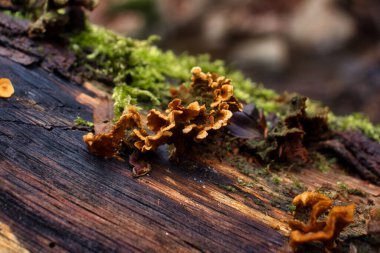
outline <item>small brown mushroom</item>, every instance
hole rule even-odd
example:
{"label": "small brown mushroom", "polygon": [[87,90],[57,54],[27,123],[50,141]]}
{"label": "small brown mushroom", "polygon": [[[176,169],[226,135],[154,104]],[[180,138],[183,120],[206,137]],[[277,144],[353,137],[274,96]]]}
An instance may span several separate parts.
{"label": "small brown mushroom", "polygon": [[294,198],[293,203],[297,208],[311,207],[310,217],[308,223],[306,224],[302,222],[293,220],[288,222],[292,230],[289,245],[294,249],[300,244],[316,241],[320,241],[325,245],[326,249],[333,249],[335,246],[335,240],[346,226],[353,222],[353,220],[355,209],[355,205],[353,204],[346,206],[334,206],[330,211],[327,217],[324,221],[318,221],[319,217],[330,208],[332,204],[332,200],[325,196],[319,193],[309,192],[304,192]]}
{"label": "small brown mushroom", "polygon": [[215,87],[215,84],[211,86],[217,88],[214,90],[214,101],[211,105],[211,107],[215,107],[219,105],[222,102],[230,100],[233,95],[233,86],[228,83],[229,84],[223,84],[221,88],[219,88]]}
{"label": "small brown mushroom", "polygon": [[0,78],[0,97],[3,98],[7,98],[11,97],[14,93],[14,88],[11,82],[8,78]]}
{"label": "small brown mushroom", "polygon": [[332,200],[326,196],[322,194],[314,192],[304,192],[294,198],[293,203],[297,208],[304,208],[311,207],[310,218],[307,224],[304,223],[297,220],[290,220],[289,225],[292,230],[299,230],[305,233],[312,231],[318,230],[326,224],[317,221],[319,216],[330,208],[332,204]]}
{"label": "small brown mushroom", "polygon": [[[174,98],[168,105],[165,113],[159,111],[154,109],[150,111],[147,117],[147,128],[155,133],[149,134],[143,129],[135,129],[134,132],[138,140],[134,145],[141,152],[146,152],[152,150],[165,143],[174,145],[177,151],[186,149],[179,146],[187,144],[184,139],[191,139],[196,142],[203,140],[209,135],[208,131],[217,130],[227,125],[234,112],[242,109],[241,104],[233,96],[233,87],[230,80],[223,77],[219,77],[215,74],[203,73],[199,67],[192,68],[192,82],[189,88],[181,86],[177,93],[172,89],[172,94],[179,97]],[[197,101],[188,101],[190,98],[195,99],[201,98],[202,104]],[[186,101],[184,104],[183,99]]]}
{"label": "small brown mushroom", "polygon": [[149,113],[147,117],[147,125],[148,129],[149,129],[156,132],[167,125],[168,120],[168,116],[162,113],[155,109],[152,109]]}
{"label": "small brown mushroom", "polygon": [[160,146],[166,143],[168,143],[170,138],[173,134],[171,131],[167,131],[163,130],[160,131],[154,135],[148,135],[146,131],[143,129],[136,129],[133,131],[136,136],[139,140],[134,143],[134,145],[139,151],[143,152],[152,151],[156,149]]}
{"label": "small brown mushroom", "polygon": [[[117,157],[123,145],[131,149],[137,149],[140,154],[155,150],[160,146],[164,144],[169,144],[176,151],[171,154],[178,157],[190,146],[192,142],[199,142],[203,140],[208,136],[210,131],[218,130],[227,125],[234,112],[242,110],[242,106],[233,95],[233,88],[230,80],[215,74],[203,73],[199,67],[192,68],[192,82],[189,87],[181,86],[177,92],[172,90],[173,95],[178,96],[171,101],[164,112],[154,109],[150,110],[146,118],[146,123],[142,128],[142,120],[136,109],[131,107],[128,113],[122,116],[109,133],[103,134],[95,134],[90,133],[84,136],[84,140],[87,144],[90,151],[97,155],[108,157]],[[145,173],[145,168],[138,165],[135,168],[137,174]],[[130,161],[134,162],[135,158]]]}
{"label": "small brown mushroom", "polygon": [[97,134],[89,133],[83,136],[83,140],[87,145],[90,152],[96,155],[106,157],[117,157],[122,147],[123,141],[126,137],[126,130],[137,128],[141,128],[141,117],[136,108],[134,107],[130,107],[127,113],[123,115],[113,127],[109,133],[101,134]]}

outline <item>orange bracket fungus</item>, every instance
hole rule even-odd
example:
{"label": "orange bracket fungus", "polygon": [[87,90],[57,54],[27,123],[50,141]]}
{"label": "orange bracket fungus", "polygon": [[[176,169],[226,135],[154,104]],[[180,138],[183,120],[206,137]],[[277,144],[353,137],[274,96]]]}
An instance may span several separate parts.
{"label": "orange bracket fungus", "polygon": [[[84,136],[84,141],[87,143],[89,151],[94,154],[105,157],[119,157],[120,150],[124,147],[143,153],[156,150],[160,146],[164,144],[168,144],[172,145],[173,149],[171,153],[171,157],[181,155],[191,143],[203,141],[212,131],[218,130],[227,125],[234,112],[242,110],[242,106],[233,95],[233,87],[230,80],[224,77],[209,73],[203,73],[199,67],[194,67],[191,72],[192,74],[192,82],[188,88],[182,87],[177,91],[171,91],[174,97],[172,101],[167,105],[167,109],[163,112],[156,109],[151,109],[146,116],[141,116],[135,107],[130,107],[121,117],[109,133],[90,133]],[[143,171],[142,174],[146,174],[147,169],[139,170],[135,169],[134,172]],[[136,161],[134,158],[129,161]]]}
{"label": "orange bracket fungus", "polygon": [[12,84],[10,80],[7,78],[0,78],[0,97],[3,98],[7,98],[11,97],[14,93],[14,89]]}
{"label": "orange bracket fungus", "polygon": [[124,114],[113,127],[111,131],[107,133],[97,133],[94,135],[93,133],[89,133],[83,136],[83,140],[87,145],[90,152],[96,155],[110,158],[112,157],[119,158],[119,153],[123,145],[123,141],[126,137],[126,131],[132,129],[136,127],[141,127],[141,118],[135,107],[130,107],[128,113]]}
{"label": "orange bracket fungus", "polygon": [[[294,198],[293,203],[297,208],[298,211],[301,208],[311,208],[309,215],[309,219],[306,224],[297,220],[290,220],[289,225],[292,230],[290,237],[290,245],[294,250],[300,244],[316,241],[322,242],[328,251],[335,247],[335,240],[343,229],[351,223],[353,222],[355,209],[355,205],[353,204],[345,206],[335,206],[331,208],[333,201],[323,194],[312,192],[304,192]],[[326,219],[320,220],[321,215],[330,209]]]}
{"label": "orange bracket fungus", "polygon": [[230,80],[210,73],[203,73],[199,67],[192,68],[192,83],[188,89],[181,88],[176,94],[176,97],[169,103],[165,112],[161,112],[153,108],[148,114],[146,125],[148,129],[135,129],[134,132],[138,140],[134,145],[139,151],[144,152],[154,150],[159,146],[166,143],[174,145],[174,154],[179,155],[184,152],[186,143],[196,142],[200,142],[208,136],[210,131],[217,130],[227,125],[234,112],[242,110],[242,106],[233,95],[233,87]]}

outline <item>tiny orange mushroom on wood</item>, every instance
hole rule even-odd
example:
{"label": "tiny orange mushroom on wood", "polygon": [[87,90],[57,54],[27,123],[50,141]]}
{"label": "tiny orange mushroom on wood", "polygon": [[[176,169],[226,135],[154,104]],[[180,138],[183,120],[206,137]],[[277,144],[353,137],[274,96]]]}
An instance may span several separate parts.
{"label": "tiny orange mushroom on wood", "polygon": [[171,144],[170,157],[178,160],[180,155],[184,154],[190,143],[203,141],[211,132],[220,129],[227,125],[234,112],[242,110],[242,105],[233,95],[233,87],[230,80],[224,77],[209,73],[203,73],[200,67],[194,67],[191,72],[192,76],[192,82],[189,88],[180,87],[176,93],[173,88],[173,94],[178,95],[167,105],[167,109],[163,112],[156,109],[151,109],[147,115],[140,115],[136,108],[132,106],[121,117],[116,123],[111,131],[107,133],[89,133],[83,137],[84,142],[86,143],[90,152],[98,156],[120,158],[119,155],[123,148],[127,148],[130,151],[136,151],[135,155],[130,158],[130,163],[135,166],[134,171],[134,176],[140,176],[145,174],[151,169],[148,165],[141,162],[138,156],[155,150],[160,146],[166,144]]}
{"label": "tiny orange mushroom on wood", "polygon": [[355,205],[353,204],[345,206],[336,206],[332,207],[328,214],[327,218],[323,221],[319,221],[318,218],[332,206],[333,201],[325,195],[314,192],[304,192],[294,198],[293,203],[297,208],[297,209],[311,207],[309,222],[306,224],[296,220],[289,221],[289,224],[292,230],[290,237],[290,246],[295,250],[299,244],[316,241],[322,242],[328,251],[335,247],[335,239],[339,236],[340,232],[354,220]]}
{"label": "tiny orange mushroom on wood", "polygon": [[3,98],[7,98],[11,97],[14,93],[14,89],[12,84],[10,80],[7,78],[0,78],[0,97]]}

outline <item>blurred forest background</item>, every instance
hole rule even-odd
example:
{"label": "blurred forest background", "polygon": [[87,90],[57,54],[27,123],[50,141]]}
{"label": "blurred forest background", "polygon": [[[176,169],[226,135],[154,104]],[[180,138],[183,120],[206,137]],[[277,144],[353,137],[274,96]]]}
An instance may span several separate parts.
{"label": "blurred forest background", "polygon": [[173,50],[177,53],[187,52],[191,54],[208,53],[215,59],[223,59],[230,66],[241,70],[254,81],[281,92],[286,91],[294,91],[322,101],[338,114],[344,114],[356,111],[362,112],[376,122],[380,122],[380,0],[195,0],[100,0],[100,4],[90,16],[91,21],[128,36],[144,38],[152,34],[158,34],[163,39],[158,43],[161,48]]}

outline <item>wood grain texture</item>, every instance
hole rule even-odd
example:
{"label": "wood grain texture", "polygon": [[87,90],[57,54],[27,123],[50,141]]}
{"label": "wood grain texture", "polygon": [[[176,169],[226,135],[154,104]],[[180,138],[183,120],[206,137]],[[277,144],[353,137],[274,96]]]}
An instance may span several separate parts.
{"label": "wood grain texture", "polygon": [[[292,197],[276,190],[276,186],[261,178],[253,179],[241,173],[238,169],[211,159],[203,158],[182,167],[169,164],[162,155],[157,155],[151,175],[137,179],[132,177],[130,168],[126,162],[102,159],[89,154],[82,140],[85,131],[73,127],[73,121],[78,115],[88,120],[92,119],[92,108],[96,106],[96,95],[82,86],[59,78],[37,67],[28,68],[0,57],[0,75],[11,79],[16,90],[13,98],[0,100],[0,223],[8,229],[0,229],[0,242],[7,241],[13,246],[8,252],[19,252],[24,249],[33,252],[199,252],[283,252],[286,248],[288,229],[285,221],[291,217],[285,203],[290,203]],[[341,169],[324,173],[311,169],[300,171],[293,170],[286,173],[291,177],[298,177],[310,190],[325,185],[335,185],[338,180],[364,191],[378,204],[380,188],[345,174]],[[234,185],[236,192],[227,191],[218,185]],[[236,178],[253,183],[250,187],[239,185]],[[364,232],[359,229],[356,236],[363,236]]]}
{"label": "wood grain texture", "polygon": [[233,206],[234,202],[241,203],[202,176],[198,179],[199,172],[188,172],[184,174],[181,170],[170,170],[161,166],[156,166],[150,176],[137,180],[132,178],[130,169],[125,162],[98,158],[88,153],[82,139],[84,132],[72,128],[73,119],[78,115],[90,120],[92,111],[89,106],[80,104],[75,99],[88,92],[79,85],[62,80],[38,68],[27,69],[1,57],[0,62],[0,75],[11,79],[15,88],[15,95],[10,99],[0,101],[0,181],[0,218],[11,230],[23,247],[34,252],[49,251],[53,245],[55,250],[78,252],[178,251],[182,252],[193,251],[242,251],[259,252],[265,250],[276,251],[284,245],[286,237],[255,217],[257,210],[244,204],[240,207]]}
{"label": "wood grain texture", "polygon": [[[380,188],[348,174],[346,170],[335,167],[325,174],[314,168],[303,169],[293,168],[275,173],[282,179],[280,184],[274,183],[270,176],[242,173],[242,169],[208,156],[193,157],[179,165],[170,164],[161,151],[153,159],[153,170],[148,176],[135,179],[127,162],[99,158],[89,154],[81,138],[87,131],[73,126],[74,119],[79,116],[92,121],[93,112],[102,102],[102,96],[90,87],[67,81],[59,76],[78,80],[72,72],[73,56],[56,45],[41,41],[36,42],[26,38],[26,22],[16,21],[0,13],[0,56],[0,77],[10,78],[15,88],[15,94],[11,99],[0,99],[0,252],[197,252],[286,252],[289,229],[286,221],[292,217],[288,207],[293,197],[301,190],[315,190],[323,188],[339,192],[336,182],[344,182],[347,187],[360,190],[365,196],[341,196],[342,200],[355,202],[360,207],[355,223],[340,239],[346,245],[366,237],[367,206],[380,206]],[[321,248],[315,245],[308,252],[320,252]]]}
{"label": "wood grain texture", "polygon": [[0,12],[0,55],[26,66],[39,66],[47,71],[55,73],[66,78],[79,80],[76,74],[79,70],[75,70],[73,65],[75,61],[75,57],[74,53],[69,51],[66,46],[68,42],[63,39],[59,39],[56,41],[51,41],[34,39],[28,38],[28,31],[29,21],[16,19],[10,16]]}

